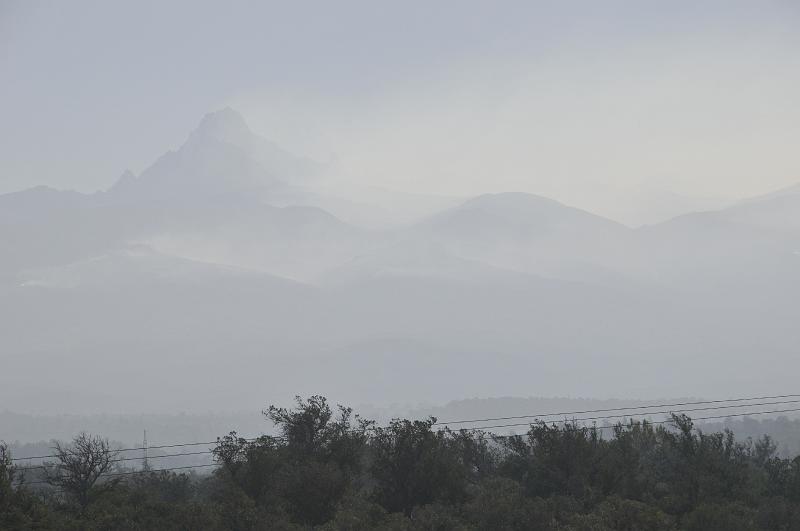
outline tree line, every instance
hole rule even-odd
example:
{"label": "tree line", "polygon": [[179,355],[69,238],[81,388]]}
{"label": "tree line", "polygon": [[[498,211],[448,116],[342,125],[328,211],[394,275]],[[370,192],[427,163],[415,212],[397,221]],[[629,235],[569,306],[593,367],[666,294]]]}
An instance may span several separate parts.
{"label": "tree line", "polygon": [[29,483],[29,472],[16,467],[6,446],[0,444],[0,529],[163,530],[179,529],[238,530],[368,530],[551,530],[556,531],[655,530],[726,531],[749,530],[800,530],[800,457],[781,458],[769,436],[738,441],[730,431],[706,433],[695,428],[689,416],[674,415],[669,425],[630,420],[607,431],[574,423],[533,423],[525,434],[500,437],[483,432],[437,429],[435,418],[420,420],[395,419],[384,427],[355,415],[349,407],[332,407],[324,397],[312,396],[290,409],[272,406],[263,413],[276,426],[278,435],[245,440],[234,432],[219,438],[212,454],[219,465],[211,474],[201,475],[185,471],[148,471],[136,474],[108,474],[119,464],[107,440],[86,434],[54,448],[54,457],[36,477],[46,488]]}

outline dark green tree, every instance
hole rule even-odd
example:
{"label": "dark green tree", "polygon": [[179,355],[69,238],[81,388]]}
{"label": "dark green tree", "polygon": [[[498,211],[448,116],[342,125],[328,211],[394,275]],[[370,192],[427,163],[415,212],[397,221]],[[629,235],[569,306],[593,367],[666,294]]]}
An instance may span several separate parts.
{"label": "dark green tree", "polygon": [[420,421],[394,420],[388,426],[375,428],[370,444],[371,467],[370,472],[375,485],[374,498],[388,511],[410,514],[414,507],[438,502],[448,504],[459,503],[467,500],[467,488],[491,467],[491,459],[485,437],[481,434],[454,433],[449,430],[434,430],[435,417]]}

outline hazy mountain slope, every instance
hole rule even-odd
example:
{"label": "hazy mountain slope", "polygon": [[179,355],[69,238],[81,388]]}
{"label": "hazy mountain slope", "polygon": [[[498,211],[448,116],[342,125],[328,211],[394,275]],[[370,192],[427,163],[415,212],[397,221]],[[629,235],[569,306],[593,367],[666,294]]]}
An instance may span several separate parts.
{"label": "hazy mountain slope", "polygon": [[87,195],[72,191],[61,191],[45,186],[38,186],[23,191],[0,195],[0,219],[6,222],[40,217],[48,211],[67,209],[85,205],[89,199]]}
{"label": "hazy mountain slope", "polygon": [[[380,278],[339,289],[316,290],[267,277],[233,271],[199,270],[183,262],[167,269],[161,260],[116,255],[32,277],[25,285],[4,289],[0,329],[6,352],[14,352],[16,373],[2,376],[2,403],[25,402],[43,407],[58,395],[60,410],[75,411],[98,403],[113,410],[144,411],[217,408],[230,409],[239,404],[275,400],[293,393],[325,392],[349,401],[401,400],[412,388],[419,399],[434,400],[471,393],[521,392],[553,385],[571,371],[608,376],[622,363],[630,365],[632,355],[649,357],[649,353],[635,348],[658,336],[638,332],[621,335],[641,306],[576,286],[555,285],[545,281],[460,282],[441,278],[407,277]],[[140,398],[142,383],[154,391]],[[32,379],[20,379],[17,374],[38,375]]]}
{"label": "hazy mountain slope", "polygon": [[275,206],[300,205],[314,206],[326,210],[345,222],[362,228],[375,230],[396,229],[416,222],[462,203],[464,198],[419,194],[411,194],[367,186],[359,186],[334,178],[330,180],[321,180],[312,186],[294,185],[272,190],[266,201]]}
{"label": "hazy mountain slope", "polygon": [[746,286],[772,291],[773,287],[780,291],[797,283],[800,270],[800,193],[778,193],[747,201],[722,210],[685,215],[660,224],[642,228],[636,231],[636,246],[631,261],[632,270],[637,269],[639,273],[656,277],[661,281],[684,282],[692,288],[691,279],[699,281],[711,279],[716,283],[733,284],[741,289]]}
{"label": "hazy mountain slope", "polygon": [[166,253],[199,260],[260,269],[267,272],[298,279],[312,278],[328,268],[345,262],[369,243],[369,235],[314,207],[296,207],[276,208],[268,204],[270,199],[292,188],[291,180],[308,178],[320,168],[308,160],[293,156],[251,132],[238,114],[229,109],[207,115],[178,151],[168,152],[137,177],[127,171],[110,191],[87,195],[39,188],[0,197],[0,243],[8,252],[9,257],[0,267],[3,279],[13,279],[24,269],[66,264],[125,246],[130,242],[147,242]]}
{"label": "hazy mountain slope", "polygon": [[313,179],[324,169],[322,165],[308,158],[295,155],[285,150],[276,144],[254,133],[249,127],[241,115],[228,106],[222,110],[207,114],[203,119],[195,131],[191,134],[189,143],[198,142],[202,139],[211,138],[237,147],[262,167],[267,169],[284,182],[301,182]]}
{"label": "hazy mountain slope", "polygon": [[758,203],[763,201],[781,197],[794,196],[800,195],[800,183],[789,186],[764,194],[746,199],[740,202],[739,205],[745,205],[751,203]]}
{"label": "hazy mountain slope", "polygon": [[[460,396],[513,394],[667,396],[716,392],[732,394],[757,371],[771,390],[793,386],[800,332],[796,302],[800,296],[797,193],[779,193],[715,212],[698,213],[637,230],[529,193],[489,194],[449,206],[419,222],[390,229],[360,229],[311,204],[327,202],[348,211],[346,191],[309,183],[314,167],[255,136],[232,110],[208,115],[184,145],[160,159],[138,177],[127,173],[111,191],[87,195],[41,188],[0,197],[0,244],[5,252],[0,269],[0,334],[4,356],[14,359],[15,372],[0,375],[0,402],[77,410],[93,405],[130,411],[231,409],[302,393],[324,392],[349,402],[402,401],[411,394],[419,400],[444,401]],[[393,194],[372,191],[352,201],[365,201],[375,213],[392,207]],[[451,199],[421,200],[419,213]]]}
{"label": "hazy mountain slope", "polygon": [[137,177],[130,175],[123,176],[110,190],[111,194],[129,200],[133,199],[157,201],[168,200],[190,202],[198,198],[247,194],[251,196],[265,192],[315,171],[313,163],[292,155],[250,131],[242,117],[230,108],[206,115],[184,144],[177,151],[169,151]]}
{"label": "hazy mountain slope", "polygon": [[274,207],[264,204],[241,203],[235,208],[220,213],[225,217],[213,223],[198,216],[196,211],[186,212],[192,217],[164,228],[147,239],[152,246],[162,252],[192,259],[255,269],[298,280],[313,280],[330,269],[346,262],[372,244],[373,235],[342,222],[321,209],[302,206]]}
{"label": "hazy mountain slope", "polygon": [[97,200],[97,196],[58,191],[42,187],[38,187],[26,191],[0,196],[0,246],[3,250],[3,259],[0,263],[0,271],[10,276],[25,268],[67,263],[112,247],[126,238],[129,227],[115,209]]}
{"label": "hazy mountain slope", "polygon": [[739,224],[785,232],[800,233],[800,185],[769,195],[763,198],[741,203],[720,212],[720,214],[728,220]]}
{"label": "hazy mountain slope", "polygon": [[419,223],[408,232],[408,238],[424,241],[440,246],[456,256],[484,262],[498,267],[555,277],[585,280],[614,276],[607,266],[626,244],[630,231],[627,227],[604,218],[534,195],[519,193],[503,193],[480,196]]}
{"label": "hazy mountain slope", "polygon": [[[32,407],[47,408],[47,404],[61,411],[92,410],[156,410],[157,403],[171,403],[170,408],[186,409],[199,402],[213,409],[220,389],[209,381],[214,378],[236,396],[236,380],[246,373],[261,381],[254,389],[278,377],[267,360],[275,356],[316,348],[316,334],[329,337],[327,320],[319,317],[329,313],[324,299],[312,287],[263,274],[175,259],[137,248],[99,257],[71,265],[34,272],[24,284],[1,288],[0,333],[3,338],[3,352],[14,357],[14,371],[4,371],[0,377],[0,403],[17,403],[21,396]],[[142,398],[142,385],[152,391]]]}

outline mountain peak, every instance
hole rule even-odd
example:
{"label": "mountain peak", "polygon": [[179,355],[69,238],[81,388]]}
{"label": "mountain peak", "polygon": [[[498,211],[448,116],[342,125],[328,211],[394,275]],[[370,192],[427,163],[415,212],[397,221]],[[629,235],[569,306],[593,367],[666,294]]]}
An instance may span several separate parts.
{"label": "mountain peak", "polygon": [[134,185],[136,181],[136,177],[130,169],[126,169],[122,174],[112,186],[110,190],[114,191],[118,191],[130,187]]}
{"label": "mountain peak", "polygon": [[236,144],[253,135],[242,115],[230,107],[226,107],[220,110],[206,114],[202,119],[200,123],[191,136],[194,138],[199,137],[211,137],[218,140]]}
{"label": "mountain peak", "polygon": [[475,206],[509,208],[517,207],[526,209],[538,206],[559,207],[563,207],[564,205],[552,199],[537,195],[524,192],[503,192],[499,193],[488,193],[482,194],[466,201],[463,205]]}
{"label": "mountain peak", "polygon": [[530,228],[537,231],[566,229],[580,232],[601,230],[623,231],[627,228],[614,221],[542,196],[523,192],[485,193],[470,199],[458,206],[434,216],[426,222],[447,230],[453,230],[466,234],[470,232],[498,232],[521,231],[528,236]]}

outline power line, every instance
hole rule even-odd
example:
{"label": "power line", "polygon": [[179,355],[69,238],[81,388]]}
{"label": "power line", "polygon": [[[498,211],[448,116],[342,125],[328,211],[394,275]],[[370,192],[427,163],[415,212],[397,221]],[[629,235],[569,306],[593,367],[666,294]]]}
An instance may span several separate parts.
{"label": "power line", "polygon": [[[791,409],[786,409],[766,411],[761,411],[701,417],[690,419],[694,422],[704,420],[721,419],[735,417],[744,417],[757,415],[796,412],[800,411],[800,408],[793,408]],[[514,424],[483,426],[460,430],[461,431],[480,431],[490,429],[524,426],[529,426],[533,423],[516,423]],[[672,422],[672,419],[660,421],[646,421],[651,424],[663,424]],[[587,420],[593,420],[606,418],[608,417],[597,417],[599,418],[574,419],[574,421],[565,421],[568,422],[577,422]],[[617,426],[592,426],[598,429],[611,429]],[[680,411],[675,411],[667,413],[680,413]],[[553,421],[554,424],[562,421]]]}
{"label": "power line", "polygon": [[[173,454],[157,455],[149,455],[147,458],[148,460],[165,458],[187,456],[204,455],[213,453],[213,450],[205,450],[207,451],[177,453]],[[47,469],[49,465],[25,465],[16,467],[17,470],[42,469]],[[125,457],[127,458],[122,458],[110,460],[109,463],[125,462],[128,461],[142,460],[142,457]],[[146,468],[144,464],[142,468]]]}
{"label": "power line", "polygon": [[[157,469],[147,469],[103,474],[103,477],[111,477],[189,469],[219,466],[221,463],[207,463],[209,464],[190,465]],[[692,421],[713,420],[735,417],[743,417],[767,414],[798,412],[800,408],[789,408],[779,410],[759,411],[701,417],[691,419]],[[473,432],[500,428],[524,426],[530,426],[531,422],[501,425],[483,426],[460,430]],[[175,457],[187,455],[200,455],[214,452],[210,451],[170,454],[159,456],[155,456],[151,458],[158,458]],[[495,438],[504,438],[521,437],[521,435],[503,434],[488,434]],[[611,417],[588,417],[563,422],[576,422],[601,419]],[[673,422],[673,419],[658,421],[643,421],[649,424],[665,424]],[[587,429],[616,429],[617,425],[612,426],[593,426]],[[161,447],[176,447],[210,443],[191,443],[182,445],[178,444],[165,445]],[[49,483],[45,479],[24,483],[28,485]],[[140,459],[137,457],[123,458],[111,462],[126,461]],[[239,440],[251,441],[258,440],[260,438],[243,439]],[[658,414],[650,412],[644,412],[637,415]],[[722,407],[715,408],[697,408],[700,409],[722,409]],[[33,466],[22,469],[39,468],[45,468]],[[670,411],[669,414],[682,411]],[[553,421],[554,424],[561,421]],[[741,408],[749,405],[742,405]],[[775,402],[779,404],[783,402]]]}
{"label": "power line", "polygon": [[124,476],[128,475],[132,475],[150,472],[159,472],[190,469],[217,466],[221,465],[218,463],[207,463],[209,464],[190,465],[175,467],[171,467],[159,469],[143,470],[122,472],[105,474],[105,477]]}
{"label": "power line", "polygon": [[668,404],[655,404],[644,406],[638,406],[600,409],[577,411],[563,412],[543,413],[527,415],[474,419],[469,419],[450,421],[438,421],[432,425],[440,425],[480,422],[488,422],[529,418],[553,416],[573,415],[645,409],[709,404],[736,402],[742,402],[756,400],[769,400],[787,398],[800,398],[800,394],[788,394],[784,395],[766,396],[743,398],[738,398],[723,400],[716,400],[685,402]]}
{"label": "power line", "polygon": [[[507,420],[555,416],[607,412],[639,410],[661,407],[669,407],[689,405],[715,404],[759,400],[800,397],[800,393],[770,396],[687,402],[601,409],[565,412],[545,413],[530,415],[499,417],[478,419],[466,419],[457,421],[437,422],[431,425],[438,426],[453,424]],[[730,405],[667,411],[645,411],[638,413],[572,419],[577,422],[589,420],[601,420],[611,418],[625,418],[635,416],[739,408],[796,403],[800,400],[787,400],[785,401],[743,404],[739,403]],[[220,444],[221,438],[214,441],[183,443],[175,443],[163,445],[134,447],[111,450],[116,453],[135,451],[146,451],[156,449],[166,449]],[[187,455],[198,455],[212,453],[210,451],[169,454],[161,456],[147,456],[152,459],[156,458],[177,457]],[[258,437],[236,439],[248,442],[253,442],[263,438],[278,440],[287,440],[282,436],[263,435]],[[490,426],[470,428],[476,430],[530,425],[530,422]],[[18,461],[58,457],[57,453],[37,456],[12,458],[11,461]],[[764,414],[772,412],[752,412],[741,414],[699,418],[693,420],[703,420],[707,418],[720,418]],[[141,458],[121,458],[114,461],[127,461]],[[796,411],[800,409],[788,409],[775,412],[785,412]],[[571,420],[559,420],[552,423],[565,423]],[[26,468],[36,468],[34,465]]]}
{"label": "power line", "polygon": [[[577,421],[602,420],[616,418],[627,418],[635,416],[653,415],[677,413],[683,413],[701,411],[718,410],[734,408],[740,408],[798,403],[800,400],[792,400],[788,401],[766,402],[750,404],[740,404],[721,406],[712,406],[700,408],[680,409],[676,410],[650,411],[638,413],[613,415],[607,415],[573,419]],[[499,427],[506,427],[526,425],[530,425],[532,421],[522,423],[508,424]],[[570,423],[570,419],[555,420],[545,421],[548,423]],[[477,427],[474,429],[482,429],[482,427]]]}
{"label": "power line", "polygon": [[[552,423],[568,423],[573,421],[578,422],[593,420],[603,420],[611,418],[628,418],[634,416],[640,416],[654,414],[683,413],[688,412],[706,410],[714,410],[730,408],[737,408],[752,407],[766,405],[775,405],[800,402],[800,400],[772,402],[742,405],[721,406],[680,410],[636,413],[632,415],[618,415],[559,420],[549,421]],[[187,452],[159,455],[151,455],[147,457],[150,459],[156,459],[176,457],[204,455],[213,453],[213,450],[206,450],[197,452]],[[499,426],[477,427],[473,430],[479,430],[483,428],[512,427],[530,425],[530,423],[517,423]],[[48,465],[29,465],[17,467],[19,470],[40,469],[46,469]],[[139,460],[139,457],[125,457],[111,460],[110,463],[124,462],[129,461]],[[244,439],[247,441],[252,441],[256,439]],[[148,468],[143,465],[143,469]]]}
{"label": "power line", "polygon": [[[748,404],[741,404],[664,411],[648,411],[639,413],[579,418],[547,421],[552,424],[564,424],[572,422],[579,422],[610,419],[615,418],[630,418],[637,416],[678,413],[739,408],[796,403],[800,402],[800,400],[791,400],[787,401],[767,402]],[[212,454],[214,450],[207,450],[196,452],[184,452],[160,455],[149,455],[148,459],[155,459]],[[530,422],[499,425],[474,427],[469,430],[477,430],[510,427],[529,426]],[[220,441],[205,443],[192,443],[164,445],[148,448],[158,448],[188,446],[204,444],[216,444]],[[733,416],[742,416],[764,414],[771,412],[760,412],[759,411],[719,416],[725,418]],[[109,461],[113,463],[138,460],[140,457],[125,457]],[[41,468],[46,468],[46,465],[30,465],[17,467],[22,470]],[[258,440],[260,438],[243,438],[242,441],[251,442]],[[800,407],[797,409],[778,410],[779,412],[800,411]],[[117,452],[138,450],[138,448],[133,448],[113,451]],[[283,437],[273,437],[273,439],[283,440]],[[709,417],[702,417],[693,420],[702,420]],[[35,458],[16,458],[21,460]]]}
{"label": "power line", "polygon": [[[146,450],[175,448],[193,446],[215,445],[222,441],[219,438],[218,440],[205,442],[181,443],[177,443],[155,446],[148,446]],[[50,455],[45,455],[26,457],[13,458],[12,461],[39,459],[58,457],[58,454],[48,454]],[[280,440],[285,438],[281,436],[273,436],[264,435],[252,438],[236,439],[239,440],[244,440],[248,442],[252,442],[265,437]],[[143,447],[134,447],[111,450],[108,451],[119,452],[141,451],[146,449]]]}
{"label": "power line", "polygon": [[[109,477],[124,476],[147,473],[151,473],[198,468],[217,466],[219,466],[219,463],[208,463],[210,464],[191,465],[176,467],[171,467],[158,469],[140,470],[104,474],[100,477]],[[50,483],[46,480],[35,480],[37,481],[25,482],[25,485],[43,484]]]}

